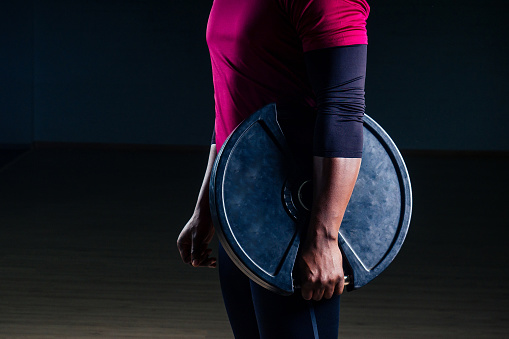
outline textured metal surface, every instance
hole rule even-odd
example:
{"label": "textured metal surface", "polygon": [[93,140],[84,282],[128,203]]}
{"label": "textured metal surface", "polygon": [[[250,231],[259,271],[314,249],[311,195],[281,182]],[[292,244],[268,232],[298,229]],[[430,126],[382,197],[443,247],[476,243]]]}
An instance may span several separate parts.
{"label": "textured metal surface", "polygon": [[[256,112],[240,125],[223,145],[216,160],[210,182],[210,205],[215,225],[220,239],[228,254],[240,269],[253,280],[264,287],[281,294],[291,294],[294,290],[292,272],[300,240],[300,234],[306,225],[311,204],[310,174],[298,166],[293,156],[276,119],[276,109],[273,103]],[[348,285],[349,290],[360,288],[373,279],[389,265],[401,247],[409,226],[411,210],[411,189],[407,171],[402,158],[393,142],[378,124],[365,115],[363,158],[360,173],[339,233],[339,243],[344,254],[345,272],[354,280]]]}

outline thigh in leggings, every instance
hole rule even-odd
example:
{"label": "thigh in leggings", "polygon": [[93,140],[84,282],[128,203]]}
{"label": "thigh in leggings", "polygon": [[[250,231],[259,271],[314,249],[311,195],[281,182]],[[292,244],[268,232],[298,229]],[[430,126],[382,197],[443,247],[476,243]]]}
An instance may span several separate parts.
{"label": "thigh in leggings", "polygon": [[291,296],[280,296],[261,287],[247,278],[234,264],[220,245],[219,252],[219,270],[222,292],[226,308],[232,329],[236,339],[249,339],[253,338],[268,339],[276,338],[281,339],[337,339],[338,335],[340,300],[339,296],[317,302],[304,300],[298,290]]}

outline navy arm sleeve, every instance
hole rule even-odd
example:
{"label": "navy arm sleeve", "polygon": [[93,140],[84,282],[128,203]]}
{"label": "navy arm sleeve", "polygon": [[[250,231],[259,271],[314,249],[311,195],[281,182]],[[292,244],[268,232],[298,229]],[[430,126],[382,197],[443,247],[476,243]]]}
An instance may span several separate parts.
{"label": "navy arm sleeve", "polygon": [[215,128],[214,128],[211,139],[211,145],[216,144],[216,139]]}
{"label": "navy arm sleeve", "polygon": [[314,50],[304,54],[309,78],[316,97],[317,116],[315,124],[313,151],[314,156],[329,157],[358,158],[362,157],[363,137],[363,118],[365,107],[365,85],[367,50],[367,45],[353,45]]}

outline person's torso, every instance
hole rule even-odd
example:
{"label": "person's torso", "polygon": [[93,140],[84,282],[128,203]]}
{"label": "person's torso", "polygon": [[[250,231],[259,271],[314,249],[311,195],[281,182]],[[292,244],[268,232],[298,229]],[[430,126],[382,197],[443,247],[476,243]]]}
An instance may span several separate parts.
{"label": "person's torso", "polygon": [[216,104],[216,143],[219,149],[227,137],[239,123],[255,111],[272,102],[283,105],[314,107],[313,93],[308,81],[304,60],[302,44],[296,31],[278,0],[214,0],[207,27],[207,41],[211,58]]}

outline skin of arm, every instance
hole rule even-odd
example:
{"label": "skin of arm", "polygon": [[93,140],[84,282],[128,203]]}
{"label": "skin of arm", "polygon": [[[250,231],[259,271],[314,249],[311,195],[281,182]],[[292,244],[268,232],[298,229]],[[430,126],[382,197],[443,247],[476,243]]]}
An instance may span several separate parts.
{"label": "skin of arm", "polygon": [[342,294],[344,287],[344,275],[342,265],[342,256],[338,243],[338,232],[349,200],[355,185],[361,163],[361,158],[327,158],[315,156],[313,160],[313,205],[307,231],[301,245],[296,264],[298,277],[301,284],[301,292],[304,299],[309,300],[320,300],[324,298],[329,299],[335,294]]}
{"label": "skin of arm", "polygon": [[192,216],[182,230],[177,241],[177,246],[182,259],[185,263],[190,264],[195,267],[205,267],[216,268],[216,258],[209,257],[212,251],[208,246],[214,234],[214,229],[211,218],[209,203],[209,183],[212,169],[217,152],[215,144],[211,144],[207,167],[194,211]]}

